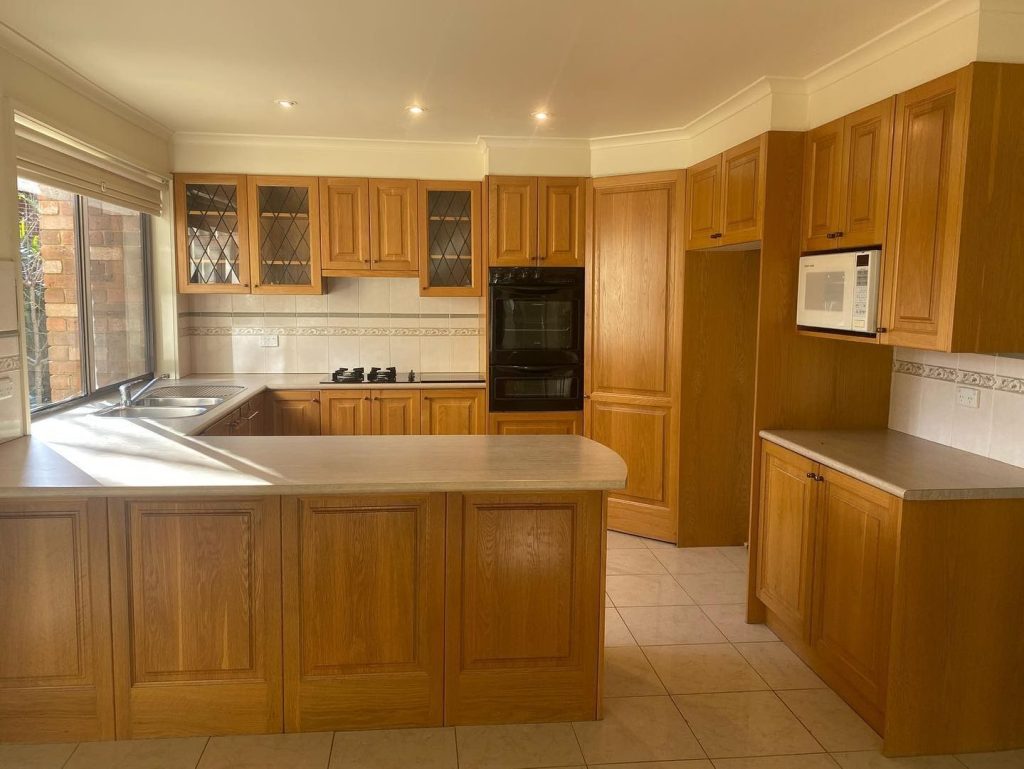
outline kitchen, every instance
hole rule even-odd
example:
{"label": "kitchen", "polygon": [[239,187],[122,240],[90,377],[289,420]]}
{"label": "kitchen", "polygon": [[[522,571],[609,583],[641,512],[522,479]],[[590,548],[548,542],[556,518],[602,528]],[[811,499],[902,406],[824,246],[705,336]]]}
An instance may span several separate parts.
{"label": "kitchen", "polygon": [[[670,762],[698,767],[877,766],[1024,766],[1022,567],[1016,554],[1024,533],[1022,186],[1024,75],[1024,9],[1014,2],[867,4],[861,28],[826,31],[828,14],[849,7],[838,0],[816,9],[785,9],[788,27],[756,45],[769,64],[731,57],[713,39],[658,47],[672,31],[726,22],[717,12],[654,2],[635,18],[643,34],[617,35],[621,9],[591,20],[558,2],[543,29],[576,34],[566,81],[541,98],[551,74],[487,53],[481,71],[502,88],[482,89],[446,45],[430,44],[440,82],[410,84],[411,43],[393,65],[339,75],[362,107],[346,110],[309,71],[337,64],[297,33],[278,31],[281,50],[308,51],[274,72],[246,40],[225,41],[235,59],[192,47],[193,96],[146,86],[164,70],[158,56],[109,45],[131,22],[63,4],[56,23],[25,2],[0,13],[3,113],[0,282],[0,515],[0,766],[400,766],[412,761],[505,769]],[[481,29],[507,53],[533,16],[442,3],[456,17],[445,42],[482,53]],[[367,31],[344,57],[391,32],[408,43],[429,19],[412,3],[400,23],[367,6],[303,9]],[[691,68],[702,45],[724,73],[664,99],[665,74]],[[185,16],[142,31],[152,50],[167,50]],[[600,71],[618,108],[598,109],[583,83]],[[626,62],[657,55],[665,73],[630,82]],[[609,73],[593,43],[613,39],[620,71]],[[811,52],[796,35],[830,34],[831,53]],[[778,20],[750,8],[738,35]],[[273,24],[260,19],[253,39],[273,40]],[[220,66],[237,88],[200,76]]]}

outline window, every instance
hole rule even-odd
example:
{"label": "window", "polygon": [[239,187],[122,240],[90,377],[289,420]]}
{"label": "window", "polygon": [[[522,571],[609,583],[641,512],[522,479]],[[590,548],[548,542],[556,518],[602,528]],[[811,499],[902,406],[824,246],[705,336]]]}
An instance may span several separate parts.
{"label": "window", "polygon": [[24,305],[30,405],[33,411],[82,397],[152,372],[147,281],[147,244],[148,216],[133,210],[20,178],[18,184],[20,252],[24,287]]}

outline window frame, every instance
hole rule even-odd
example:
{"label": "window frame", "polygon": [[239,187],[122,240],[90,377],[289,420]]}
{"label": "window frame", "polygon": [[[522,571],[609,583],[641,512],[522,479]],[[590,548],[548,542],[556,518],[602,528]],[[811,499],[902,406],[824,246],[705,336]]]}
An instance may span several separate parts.
{"label": "window frame", "polygon": [[[145,355],[145,373],[100,387],[93,388],[94,373],[92,369],[95,342],[91,322],[91,304],[88,291],[89,273],[87,226],[87,204],[88,196],[64,190],[74,196],[75,252],[76,280],[79,299],[78,308],[80,361],[82,394],[54,402],[29,408],[31,419],[80,405],[85,402],[115,393],[122,385],[152,379],[155,366],[155,336],[152,281],[152,218],[149,213],[135,211],[140,217],[140,246],[142,257],[143,309],[146,348]],[[126,210],[134,210],[120,204],[114,204]]]}

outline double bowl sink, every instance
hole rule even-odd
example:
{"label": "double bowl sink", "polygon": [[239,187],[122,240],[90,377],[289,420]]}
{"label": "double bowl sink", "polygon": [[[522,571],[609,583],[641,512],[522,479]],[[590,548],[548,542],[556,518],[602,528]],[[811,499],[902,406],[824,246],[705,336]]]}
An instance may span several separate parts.
{"label": "double bowl sink", "polygon": [[[173,386],[155,390],[150,394],[126,406],[119,405],[106,408],[96,412],[96,416],[110,417],[156,419],[169,419],[199,416],[222,403],[244,388],[240,387],[180,386]],[[215,390],[218,394],[207,394]]]}

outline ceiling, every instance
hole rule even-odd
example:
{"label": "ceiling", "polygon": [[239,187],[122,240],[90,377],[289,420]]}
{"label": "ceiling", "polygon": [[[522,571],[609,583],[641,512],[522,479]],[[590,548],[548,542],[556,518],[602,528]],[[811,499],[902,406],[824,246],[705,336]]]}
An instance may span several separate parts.
{"label": "ceiling", "polygon": [[[762,76],[803,77],[933,4],[934,0],[442,0],[221,0],[177,0],[171,3],[140,3],[136,0],[5,0],[0,6],[0,21],[133,107],[173,130],[303,136],[471,141],[481,135],[591,138],[682,126]],[[416,101],[429,108],[422,116],[410,116],[403,108]],[[539,127],[529,113],[549,109],[552,119]],[[299,103],[287,112],[273,102],[284,97]]]}

